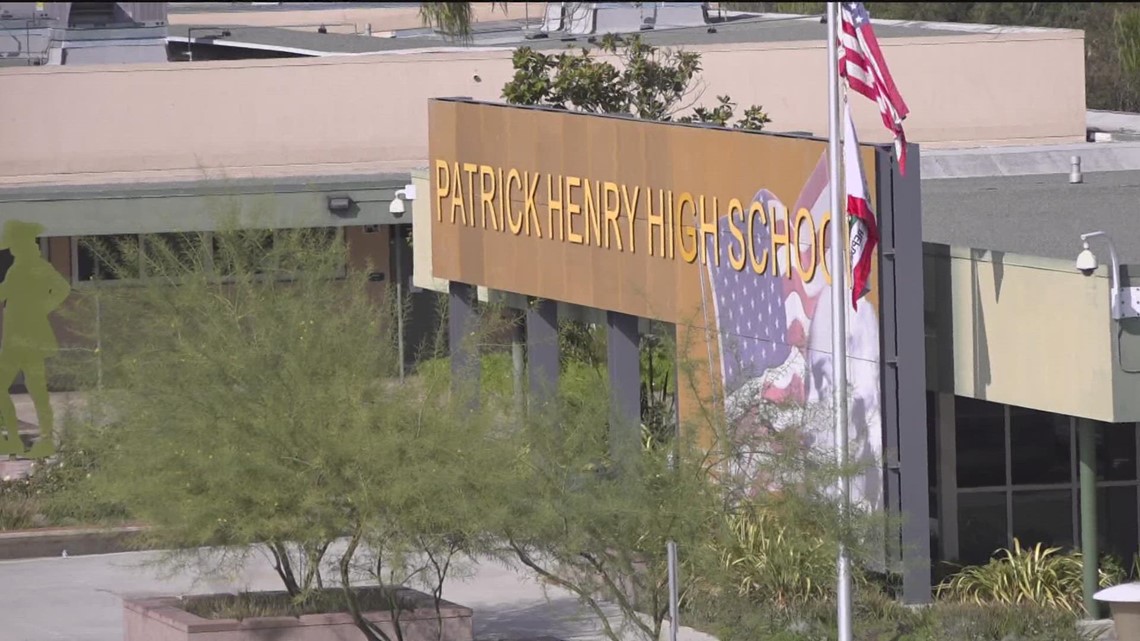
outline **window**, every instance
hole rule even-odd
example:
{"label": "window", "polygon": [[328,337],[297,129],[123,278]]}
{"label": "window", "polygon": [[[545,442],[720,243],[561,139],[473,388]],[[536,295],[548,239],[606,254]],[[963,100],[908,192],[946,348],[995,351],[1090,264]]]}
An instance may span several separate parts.
{"label": "window", "polygon": [[138,261],[138,236],[134,235],[83,236],[74,241],[74,282],[81,282],[116,280],[121,277],[137,278],[140,265]]}
{"label": "window", "polygon": [[1136,438],[1135,424],[1126,423],[1124,424],[1097,424],[1096,429],[1097,469],[1099,481],[1133,481],[1137,479]]}
{"label": "window", "polygon": [[1116,486],[1099,489],[1097,498],[1098,506],[1098,545],[1102,554],[1111,554],[1125,561],[1126,569],[1137,549],[1138,528],[1137,507],[1137,486]]}
{"label": "window", "polygon": [[[955,399],[955,429],[958,483],[958,560],[965,563],[985,562],[997,549],[1011,546],[1014,537],[1027,547],[1039,543],[1049,546],[1074,547],[1079,541],[1079,484],[1076,418],[960,397]],[[1127,562],[1137,552],[1140,526],[1137,423],[1096,424],[1098,483],[1098,538],[1102,553],[1110,553]]]}
{"label": "window", "polygon": [[959,498],[959,558],[962,562],[971,564],[985,563],[996,550],[1008,545],[1007,532],[1006,495],[1003,490],[990,492],[970,493],[962,494]]}
{"label": "window", "polygon": [[[937,411],[938,394],[927,390],[926,396],[927,430],[928,476],[928,487],[933,489],[938,487],[938,444]],[[930,514],[937,514],[933,510]]]}
{"label": "window", "polygon": [[[81,237],[73,241],[73,280],[77,283],[130,279],[136,279],[146,275],[147,265],[153,270],[157,261],[176,260],[187,266],[200,260],[224,277],[234,275],[235,260],[243,260],[243,269],[250,269],[256,274],[276,273],[278,278],[287,280],[295,276],[289,272],[287,256],[288,247],[280,247],[279,238],[288,233],[296,233],[301,230],[245,230],[226,239],[234,244],[228,246],[215,235],[203,233],[166,233],[150,235],[120,235]],[[314,228],[303,230],[305,238],[320,238],[344,244],[341,228]],[[327,275],[331,278],[344,277],[346,266],[343,262]],[[197,249],[210,247],[208,254],[200,257],[194,255]]]}
{"label": "window", "polygon": [[[222,238],[215,235],[213,242],[213,266],[222,276],[233,275],[237,260],[242,260],[243,264],[238,266],[255,274],[277,273],[279,278],[288,279],[294,275],[297,267],[289,262],[290,242],[311,242],[344,243],[342,228],[310,228],[308,229],[248,230]],[[342,262],[328,276],[332,278],[344,276],[346,265]]]}
{"label": "window", "polygon": [[162,233],[142,236],[144,257],[143,264],[143,272],[147,275],[153,275],[153,270],[194,269],[200,267],[206,258],[204,249],[211,240],[206,234],[190,233]]}
{"label": "window", "polygon": [[1003,486],[1006,482],[1005,457],[1005,406],[980,400],[957,397],[955,406],[956,412],[957,474],[959,487],[974,487]]}
{"label": "window", "polygon": [[1039,542],[1046,546],[1058,546],[1064,548],[1072,548],[1076,540],[1073,530],[1073,520],[1072,516],[1074,493],[1070,487],[1062,490],[1016,491],[1012,492],[1012,535],[1024,545],[1031,546]]}
{"label": "window", "polygon": [[1010,406],[1010,452],[1012,485],[1033,485],[1059,483],[1067,483],[1071,480],[1072,454],[1072,418],[1040,411]]}

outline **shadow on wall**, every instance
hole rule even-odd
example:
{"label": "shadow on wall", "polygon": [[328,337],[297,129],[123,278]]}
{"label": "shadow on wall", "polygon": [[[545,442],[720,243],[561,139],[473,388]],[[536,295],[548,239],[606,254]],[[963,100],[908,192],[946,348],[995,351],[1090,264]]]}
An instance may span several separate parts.
{"label": "shadow on wall", "polygon": [[[992,381],[992,376],[983,302],[981,298],[980,277],[978,273],[978,266],[990,250],[970,249],[971,265],[971,285],[973,369],[973,397],[980,399],[987,399],[986,390]],[[1000,262],[995,255],[995,290],[1000,292],[1001,275]]]}
{"label": "shadow on wall", "polygon": [[[944,244],[924,243],[925,303],[925,319],[927,339],[928,387],[945,392],[955,392],[955,316],[950,247]],[[972,370],[972,396],[985,400],[987,389],[993,382],[982,288],[983,275],[979,273],[980,265],[991,264],[993,272],[993,288],[995,301],[1000,301],[1004,278],[1004,252],[982,249],[970,249],[970,302]],[[1136,351],[1140,362],[1140,339]]]}

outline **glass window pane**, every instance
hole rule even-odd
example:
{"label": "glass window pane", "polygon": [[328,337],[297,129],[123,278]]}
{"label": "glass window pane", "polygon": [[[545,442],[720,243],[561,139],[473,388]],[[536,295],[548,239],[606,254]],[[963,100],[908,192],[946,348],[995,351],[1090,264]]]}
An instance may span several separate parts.
{"label": "glass window pane", "polygon": [[1010,448],[1013,485],[1057,483],[1072,483],[1071,447],[1071,421],[1070,417],[1024,408],[1010,406]]}
{"label": "glass window pane", "polygon": [[133,235],[84,236],[77,239],[77,253],[76,280],[80,282],[96,280],[115,280],[121,275],[131,278],[138,277],[138,237]]}
{"label": "glass window pane", "polygon": [[939,510],[939,498],[937,492],[931,491],[928,494],[928,508],[931,516],[930,531],[931,551],[932,561],[937,562],[943,560],[944,556],[942,552],[941,535],[941,516]]}
{"label": "glass window pane", "polygon": [[1102,488],[1098,490],[1098,544],[1102,553],[1109,553],[1124,561],[1125,569],[1129,569],[1132,557],[1137,551],[1137,491],[1135,486]]}
{"label": "glass window pane", "polygon": [[1109,424],[1097,423],[1096,428],[1097,466],[1098,480],[1136,480],[1136,423]]}
{"label": "glass window pane", "polygon": [[936,421],[938,394],[929,391],[926,393],[927,425],[928,478],[928,486],[932,488],[937,487],[938,455],[938,434]]}
{"label": "glass window pane", "polygon": [[1072,525],[1073,493],[1071,489],[1061,490],[1029,491],[1014,491],[1012,500],[1013,534],[1025,546],[1032,546],[1039,542],[1047,546],[1058,546],[1068,549],[1073,547],[1075,539]]}
{"label": "glass window pane", "polygon": [[995,492],[961,493],[958,498],[959,508],[959,561],[968,564],[985,563],[994,552],[1007,546],[1006,521],[1006,498],[1005,491]]}
{"label": "glass window pane", "polygon": [[157,270],[161,273],[175,274],[198,269],[204,261],[205,255],[204,242],[204,235],[195,233],[162,233],[145,236],[146,262],[149,268]]}
{"label": "glass window pane", "polygon": [[1005,405],[962,397],[956,397],[955,403],[957,475],[959,487],[1005,486],[1006,482],[1005,467]]}

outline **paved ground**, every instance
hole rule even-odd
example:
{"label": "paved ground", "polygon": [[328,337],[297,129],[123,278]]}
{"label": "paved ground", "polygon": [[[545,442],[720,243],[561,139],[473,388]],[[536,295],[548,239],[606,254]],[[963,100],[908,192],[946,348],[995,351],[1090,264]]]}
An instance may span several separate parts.
{"label": "paved ground", "polygon": [[[134,553],[0,562],[0,641],[120,641],[122,637],[121,594],[169,594],[202,593],[240,589],[277,589],[279,584],[268,563],[256,562],[241,576],[233,580],[197,580],[189,574],[165,579],[150,565],[157,556],[153,553]],[[495,565],[484,564],[475,569],[468,579],[447,584],[443,597],[474,609],[476,636],[481,639],[505,639],[551,635],[569,641],[590,641],[603,639],[599,625],[587,615],[567,593],[553,590],[545,597],[541,587],[525,577]],[[683,627],[681,641],[715,641],[711,637]],[[631,632],[625,636],[631,641],[637,637]]]}

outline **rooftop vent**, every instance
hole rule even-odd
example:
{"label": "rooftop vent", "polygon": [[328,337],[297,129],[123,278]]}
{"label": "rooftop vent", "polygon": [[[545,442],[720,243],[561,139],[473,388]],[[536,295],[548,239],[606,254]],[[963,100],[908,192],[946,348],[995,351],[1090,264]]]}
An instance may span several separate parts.
{"label": "rooftop vent", "polygon": [[704,2],[659,2],[649,3],[627,2],[562,2],[547,4],[540,31],[544,33],[563,32],[571,36],[579,36],[603,33],[636,33],[643,30],[658,28],[678,28],[704,26],[708,24],[708,4]]}
{"label": "rooftop vent", "polygon": [[116,23],[117,6],[115,2],[79,2],[72,4],[69,19],[69,27],[100,26]]}

